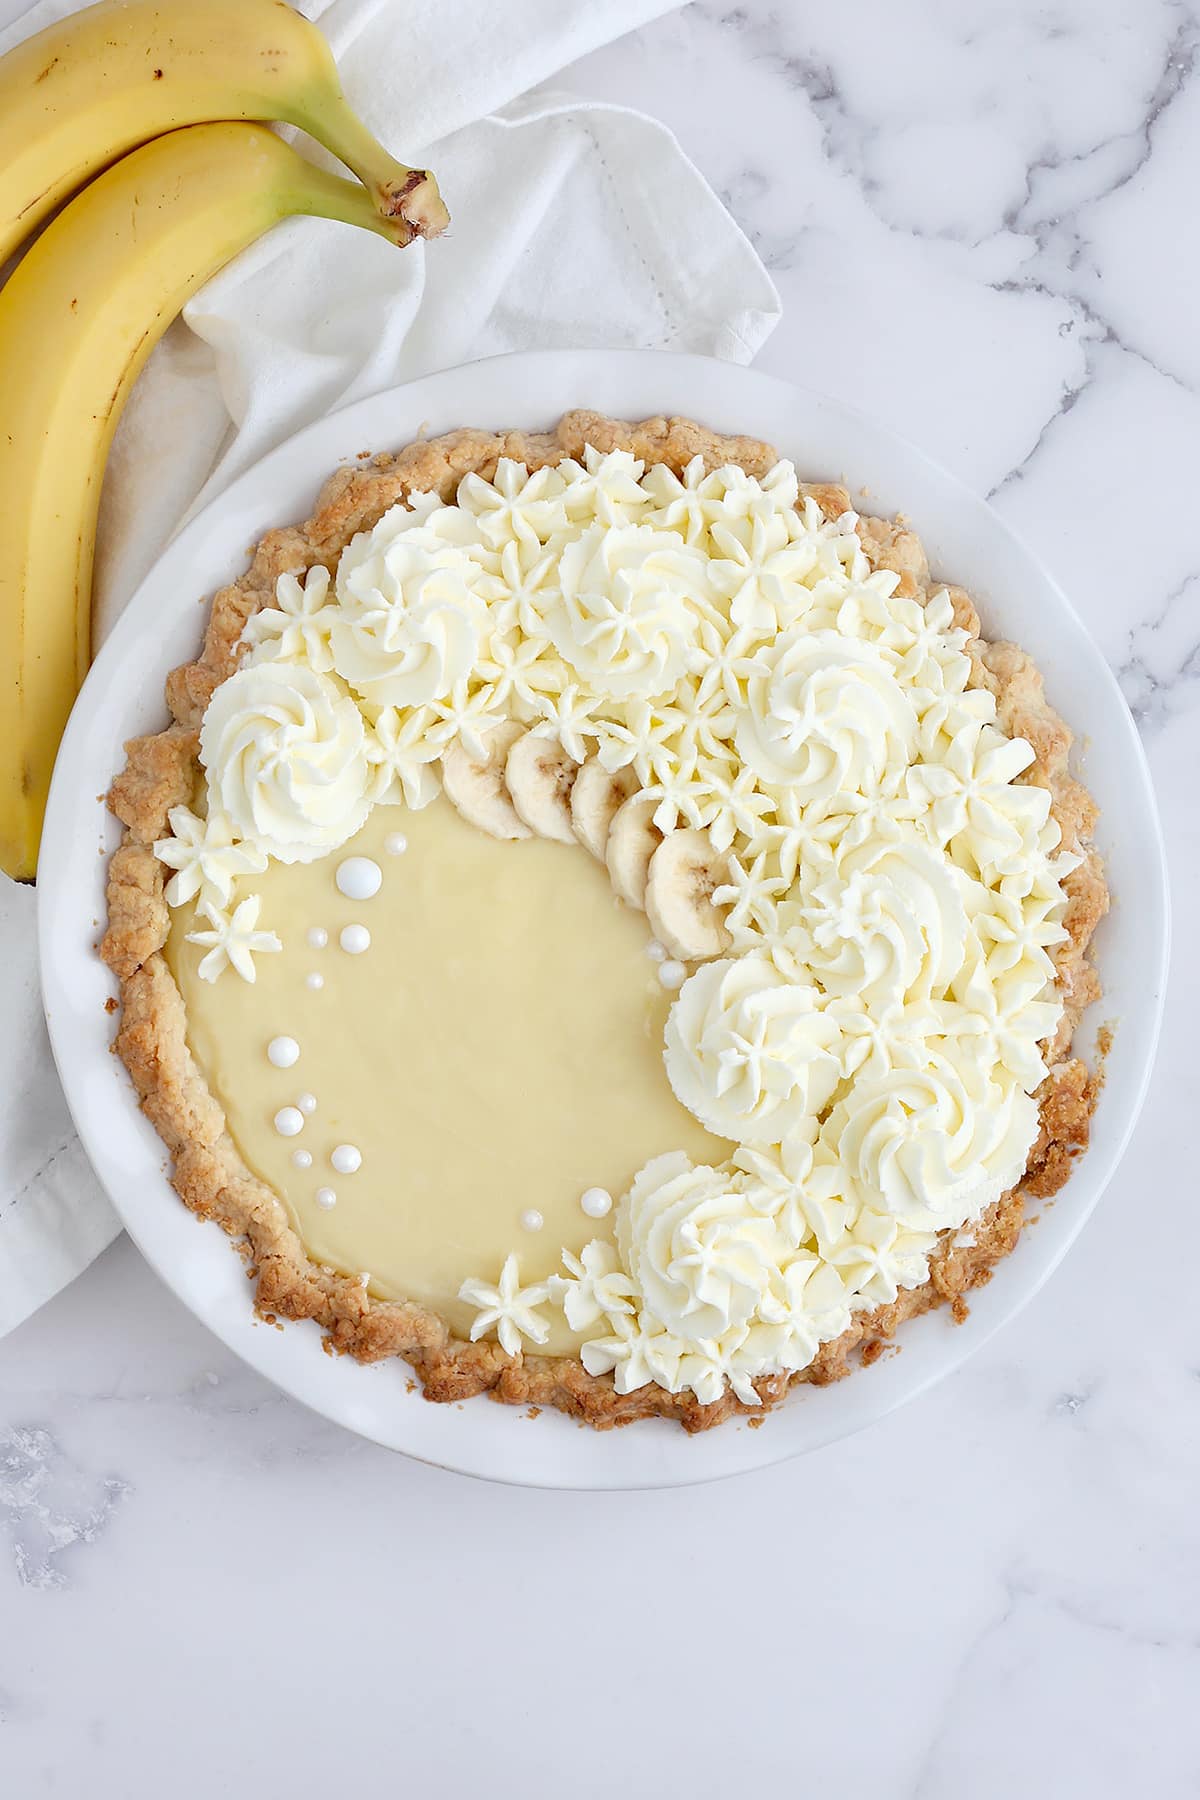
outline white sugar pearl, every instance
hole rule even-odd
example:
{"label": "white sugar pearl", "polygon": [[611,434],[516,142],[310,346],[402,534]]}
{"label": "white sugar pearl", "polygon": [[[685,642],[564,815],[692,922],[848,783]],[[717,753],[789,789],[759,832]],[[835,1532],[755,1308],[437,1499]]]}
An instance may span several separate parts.
{"label": "white sugar pearl", "polygon": [[305,976],[305,984],[307,988],[313,991],[317,991],[323,988],[324,984],[324,976],[318,972],[314,971]]}
{"label": "white sugar pearl", "polygon": [[362,1155],[356,1145],[342,1144],[335,1147],[330,1156],[331,1165],[339,1174],[352,1174],[361,1167]]}
{"label": "white sugar pearl", "polygon": [[324,1210],[331,1210],[336,1204],[336,1192],[329,1187],[322,1187],[317,1189],[315,1196],[316,1205]]}
{"label": "white sugar pearl", "polygon": [[605,1189],[593,1186],[584,1192],[580,1200],[581,1209],[587,1216],[597,1219],[605,1217],[612,1210],[613,1202],[611,1194]]}
{"label": "white sugar pearl", "polygon": [[539,1231],[543,1228],[544,1220],[542,1213],[536,1209],[529,1209],[522,1213],[520,1221],[522,1228],[526,1231],[532,1233]]}
{"label": "white sugar pearl", "polygon": [[324,927],[315,926],[309,928],[306,934],[306,940],[309,946],[315,949],[325,948],[328,943],[328,932]]}
{"label": "white sugar pearl", "polygon": [[374,860],[366,857],[355,856],[346,859],[339,864],[335,876],[335,881],[339,891],[347,898],[358,901],[370,899],[378,893],[383,879],[381,868]]}
{"label": "white sugar pearl", "polygon": [[276,1113],[273,1120],[275,1129],[280,1135],[288,1137],[297,1135],[304,1127],[304,1114],[294,1106],[285,1106]]}
{"label": "white sugar pearl", "polygon": [[292,1067],[299,1059],[300,1047],[296,1040],[288,1036],[277,1036],[270,1041],[267,1048],[267,1057],[271,1064],[277,1068],[284,1069]]}
{"label": "white sugar pearl", "polygon": [[658,977],[662,986],[669,990],[676,990],[682,986],[687,977],[687,969],[683,963],[674,959],[667,959],[659,964],[658,971]]}
{"label": "white sugar pearl", "polygon": [[303,1092],[298,1098],[296,1103],[301,1112],[310,1116],[317,1108],[317,1098],[310,1092]]}
{"label": "white sugar pearl", "polygon": [[663,963],[667,958],[667,952],[665,946],[657,940],[651,940],[647,946],[646,953],[651,960],[657,963]]}
{"label": "white sugar pearl", "polygon": [[311,1167],[313,1159],[311,1153],[306,1150],[300,1149],[293,1152],[291,1160],[294,1166],[300,1169],[307,1169]]}
{"label": "white sugar pearl", "polygon": [[404,854],[408,847],[407,837],[401,832],[396,832],[388,835],[384,842],[384,849],[390,856],[398,856]]}
{"label": "white sugar pearl", "polygon": [[371,939],[367,928],[359,924],[352,924],[344,927],[340,933],[339,940],[341,947],[346,953],[354,955],[363,953],[370,947]]}

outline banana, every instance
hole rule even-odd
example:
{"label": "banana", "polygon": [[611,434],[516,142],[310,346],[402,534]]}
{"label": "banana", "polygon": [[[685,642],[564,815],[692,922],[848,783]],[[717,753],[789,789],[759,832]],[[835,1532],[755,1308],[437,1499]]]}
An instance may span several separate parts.
{"label": "banana", "polygon": [[613,818],[619,808],[637,789],[637,776],[631,767],[609,772],[597,758],[591,758],[580,766],[570,792],[569,806],[571,821],[576,837],[597,859],[604,861],[609,833]]}
{"label": "banana", "polygon": [[508,720],[491,728],[484,741],[488,753],[484,761],[477,760],[459,741],[450,745],[442,758],[442,774],[445,793],[465,820],[495,838],[509,840],[529,838],[533,833],[514,808],[505,783],[505,768],[508,754],[517,739],[526,733],[518,721]]}
{"label": "banana", "polygon": [[123,153],[179,126],[213,120],[280,120],[307,130],[361,178],[383,216],[402,221],[410,235],[432,236],[444,228],[449,218],[432,175],[399,163],[377,142],[346,101],[329,48],[318,29],[281,0],[102,0],[19,44],[0,61],[0,264],[66,197]]}
{"label": "banana", "polygon": [[614,890],[622,900],[640,909],[644,906],[650,862],[662,840],[662,834],[652,820],[659,801],[637,794],[625,800],[613,816],[606,843],[605,860]]}
{"label": "banana", "polygon": [[566,751],[557,737],[526,731],[514,740],[505,763],[505,783],[515,811],[535,835],[573,845],[577,842],[572,824],[569,800],[579,765]]}
{"label": "banana", "polygon": [[44,807],[57,743],[89,660],[91,569],[96,516],[108,447],[129,389],[154,344],[190,294],[233,255],[276,222],[293,213],[317,214],[367,227],[397,242],[408,241],[404,220],[383,221],[360,185],[314,168],[264,125],[224,123],[192,126],[159,139],[124,158],[68,205],[35,242],[0,292],[0,781],[0,868],[19,879],[33,878]]}
{"label": "banana", "polygon": [[730,947],[732,940],[719,909],[712,901],[713,890],[729,880],[726,859],[714,849],[706,832],[688,828],[669,832],[650,858],[645,893],[645,910],[656,937],[676,959],[691,961],[717,956]]}

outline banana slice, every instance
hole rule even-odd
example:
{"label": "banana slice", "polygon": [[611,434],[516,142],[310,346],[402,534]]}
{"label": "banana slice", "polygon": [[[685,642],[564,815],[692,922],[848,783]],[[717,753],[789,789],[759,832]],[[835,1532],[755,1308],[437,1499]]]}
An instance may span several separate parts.
{"label": "banana slice", "polygon": [[713,891],[728,880],[726,857],[715,851],[707,834],[699,829],[681,829],[670,832],[654,852],[649,864],[644,906],[653,932],[676,959],[690,961],[713,957],[728,949],[732,941],[719,908],[712,902]]}
{"label": "banana slice", "polygon": [[659,803],[654,798],[637,795],[625,800],[613,815],[605,850],[605,860],[613,887],[620,898],[639,908],[644,907],[651,860],[663,840],[661,832],[653,822],[653,815]]}
{"label": "banana slice", "polygon": [[495,838],[509,840],[528,838],[533,833],[514,808],[505,783],[505,770],[508,754],[517,738],[526,734],[520,722],[508,720],[492,728],[485,738],[487,758],[481,762],[472,757],[461,743],[451,745],[441,759],[444,790],[464,819]]}
{"label": "banana slice", "polygon": [[630,767],[610,772],[595,757],[580,766],[570,793],[570,816],[576,838],[598,859],[604,862],[610,827],[615,813],[637,788],[636,772]]}
{"label": "banana slice", "polygon": [[577,842],[572,825],[570,797],[580,765],[569,755],[556,737],[527,731],[513,741],[505,763],[505,781],[512,804],[521,820],[538,836],[573,845]]}

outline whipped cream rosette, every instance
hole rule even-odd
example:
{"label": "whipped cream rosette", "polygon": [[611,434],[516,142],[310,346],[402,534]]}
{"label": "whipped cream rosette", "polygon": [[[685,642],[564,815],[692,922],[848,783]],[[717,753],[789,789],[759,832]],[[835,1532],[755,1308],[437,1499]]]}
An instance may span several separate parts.
{"label": "whipped cream rosette", "polygon": [[777,1144],[816,1119],[833,1096],[841,1079],[841,1035],[835,1018],[822,1008],[822,992],[813,984],[787,978],[763,953],[703,963],[684,985],[667,1023],[665,1053],[666,1069],[677,1098],[714,1133],[741,1143]]}
{"label": "whipped cream rosette", "polygon": [[301,662],[260,660],[235,672],[216,690],[206,712],[200,736],[200,758],[208,776],[209,812],[220,810],[242,842],[281,862],[310,861],[338,847],[361,826],[368,812],[367,728],[358,706],[332,679]]}

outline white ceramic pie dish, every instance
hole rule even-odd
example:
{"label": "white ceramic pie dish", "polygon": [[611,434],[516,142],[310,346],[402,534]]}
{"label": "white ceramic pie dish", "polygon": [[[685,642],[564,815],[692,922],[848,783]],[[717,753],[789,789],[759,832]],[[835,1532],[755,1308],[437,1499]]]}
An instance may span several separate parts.
{"label": "white ceramic pie dish", "polygon": [[[57,761],[38,871],[41,973],[51,1040],[71,1110],[88,1153],[126,1227],[158,1274],[233,1351],[290,1394],[361,1435],[430,1462],[478,1476],[549,1487],[613,1488],[675,1485],[733,1474],[809,1450],[867,1425],[956,1367],[1034,1294],[1063,1257],[1112,1176],[1144,1098],[1158,1034],[1168,951],[1167,887],[1160,826],[1141,745],[1112,673],[1061,591],[986,504],[922,454],[846,406],[780,380],[708,359],[653,352],[525,353],[468,365],[359,402],[308,428],[252,468],[177,537],[144,582],[99,656],[76,705]],[[926,544],[934,572],[963,583],[977,601],[987,636],[1014,638],[1038,660],[1050,698],[1085,746],[1076,766],[1102,807],[1099,838],[1115,903],[1094,945],[1106,995],[1076,1041],[1089,1056],[1100,1019],[1118,1024],[1089,1149],[1057,1203],[972,1301],[968,1322],[955,1328],[943,1308],[902,1328],[903,1352],[826,1389],[797,1388],[757,1431],[736,1420],[693,1439],[661,1420],[600,1434],[547,1411],[532,1425],[521,1411],[480,1398],[454,1407],[426,1403],[401,1361],[369,1367],[325,1354],[317,1328],[292,1322],[282,1332],[255,1322],[244,1267],[221,1232],[194,1219],[168,1185],[163,1144],[139,1112],[125,1070],[109,1052],[114,1025],[104,1006],[116,985],[95,954],[108,858],[121,832],[97,797],[123,762],[123,740],[164,725],[163,681],[169,669],[195,655],[206,615],[197,603],[244,569],[247,550],[268,528],[304,517],[320,484],[338,462],[461,426],[540,428],[578,405],[633,419],[661,412],[691,415],[716,429],[768,438],[810,478],[841,478],[877,512],[905,511]]]}

